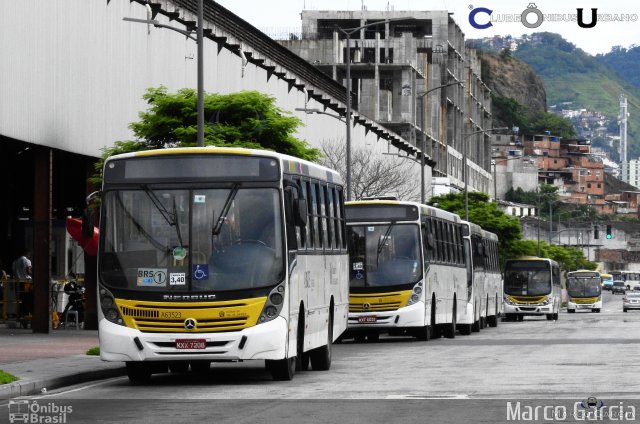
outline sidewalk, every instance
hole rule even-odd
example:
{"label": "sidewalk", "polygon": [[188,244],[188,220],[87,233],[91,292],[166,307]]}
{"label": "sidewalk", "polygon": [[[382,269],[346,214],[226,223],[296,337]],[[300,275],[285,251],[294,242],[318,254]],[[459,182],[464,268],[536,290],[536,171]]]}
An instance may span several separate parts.
{"label": "sidewalk", "polygon": [[85,355],[87,350],[98,345],[98,331],[69,329],[53,330],[48,334],[34,334],[31,329],[14,329],[0,327],[0,369],[19,378],[19,380],[12,383],[0,385],[0,399],[7,399],[41,393],[43,389],[47,390],[88,381],[125,375],[124,363],[103,362],[96,356]]}

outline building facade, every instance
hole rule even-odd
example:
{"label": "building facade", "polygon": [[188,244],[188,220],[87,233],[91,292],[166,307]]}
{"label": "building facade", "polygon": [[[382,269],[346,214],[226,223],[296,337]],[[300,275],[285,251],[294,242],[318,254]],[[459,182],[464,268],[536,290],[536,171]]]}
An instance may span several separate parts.
{"label": "building facade", "polygon": [[[399,134],[418,150],[424,148],[430,157],[434,181],[445,181],[455,189],[462,190],[465,184],[464,166],[465,156],[467,160],[467,183],[469,189],[489,193],[492,185],[490,144],[491,106],[490,91],[481,80],[481,65],[475,51],[465,47],[464,34],[447,11],[314,11],[302,11],[302,30],[300,34],[288,34],[278,42],[346,86],[347,61],[352,82],[352,101],[354,109]],[[350,55],[347,59],[347,31],[349,35]],[[348,29],[364,27],[356,31]]]}

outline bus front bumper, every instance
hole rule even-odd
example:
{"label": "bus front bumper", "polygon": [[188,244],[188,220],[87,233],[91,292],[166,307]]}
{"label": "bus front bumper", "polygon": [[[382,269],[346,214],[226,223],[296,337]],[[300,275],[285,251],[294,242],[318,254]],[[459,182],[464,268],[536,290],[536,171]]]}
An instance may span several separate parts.
{"label": "bus front bumper", "polygon": [[541,315],[550,314],[554,312],[553,304],[543,305],[511,305],[504,302],[504,313],[507,314],[535,315]]}
{"label": "bus front bumper", "polygon": [[584,310],[601,309],[602,307],[602,301],[598,301],[593,303],[588,304],[576,303],[568,300],[567,305],[567,309],[570,310]]}
{"label": "bus front bumper", "polygon": [[416,327],[422,327],[426,325],[425,318],[425,303],[421,301],[412,305],[392,311],[360,312],[349,312],[348,317],[348,324],[347,331],[352,334],[362,330],[386,329],[385,330],[397,328]]}
{"label": "bus front bumper", "polygon": [[[165,361],[188,360],[230,361],[260,359],[285,359],[288,329],[286,320],[281,316],[272,321],[236,331],[215,333],[148,333],[112,323],[102,317],[99,323],[100,355],[103,361]],[[176,339],[185,340],[205,340],[207,346],[203,349],[177,349]]]}

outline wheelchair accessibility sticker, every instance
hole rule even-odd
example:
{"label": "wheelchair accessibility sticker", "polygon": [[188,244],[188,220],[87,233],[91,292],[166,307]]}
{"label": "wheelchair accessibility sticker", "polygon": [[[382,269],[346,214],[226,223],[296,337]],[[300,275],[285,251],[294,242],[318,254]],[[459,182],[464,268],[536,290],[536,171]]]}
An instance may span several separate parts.
{"label": "wheelchair accessibility sticker", "polygon": [[193,279],[198,281],[203,280],[208,280],[209,278],[208,268],[208,264],[193,264],[192,267],[192,273]]}

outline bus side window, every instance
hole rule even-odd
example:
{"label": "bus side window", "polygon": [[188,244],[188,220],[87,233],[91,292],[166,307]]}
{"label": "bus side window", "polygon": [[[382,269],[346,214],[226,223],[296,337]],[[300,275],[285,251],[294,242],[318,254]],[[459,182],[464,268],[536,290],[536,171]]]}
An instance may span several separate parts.
{"label": "bus side window", "polygon": [[307,196],[308,210],[308,226],[309,230],[308,237],[309,235],[307,249],[309,250],[313,250],[318,247],[317,238],[317,216],[314,221],[315,203],[315,197],[313,191],[313,186],[311,181],[306,181]]}
{"label": "bus side window", "polygon": [[320,242],[321,246],[325,249],[329,248],[328,242],[327,229],[327,215],[325,205],[325,194],[326,186],[320,183],[316,185],[318,197],[317,200],[317,205],[318,209],[317,212],[319,216]]}
{"label": "bus side window", "polygon": [[[306,250],[309,248],[310,232],[311,223],[309,219],[307,221],[307,225],[303,228],[299,230],[301,238],[301,243],[299,247],[300,250]],[[297,181],[301,188],[302,194],[308,203],[308,197],[307,186],[306,182],[302,180]]]}
{"label": "bus side window", "polygon": [[325,209],[327,225],[327,232],[328,242],[327,247],[332,250],[335,249],[335,229],[334,218],[335,218],[333,206],[333,202],[332,189],[327,186],[323,186],[324,195],[325,201]]}
{"label": "bus side window", "polygon": [[343,194],[342,187],[338,187],[336,193],[336,197],[335,197],[337,205],[336,206],[338,220],[340,229],[338,234],[339,236],[339,246],[341,250],[346,250],[346,226],[344,213],[344,209]]}
{"label": "bus side window", "polygon": [[293,216],[293,212],[294,202],[295,197],[292,190],[296,190],[290,187],[284,190],[285,200],[285,216],[286,230],[288,250],[297,250],[300,242],[300,234],[299,227],[296,227]]}

